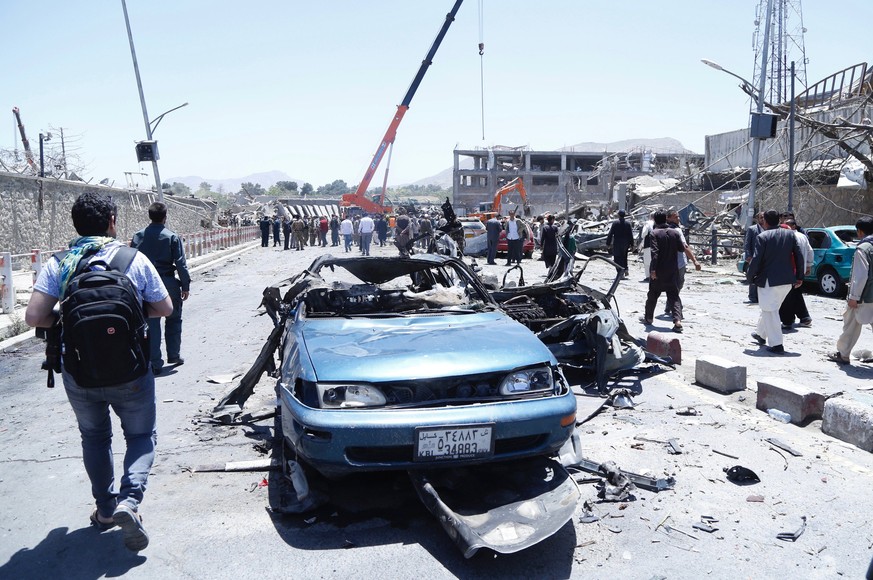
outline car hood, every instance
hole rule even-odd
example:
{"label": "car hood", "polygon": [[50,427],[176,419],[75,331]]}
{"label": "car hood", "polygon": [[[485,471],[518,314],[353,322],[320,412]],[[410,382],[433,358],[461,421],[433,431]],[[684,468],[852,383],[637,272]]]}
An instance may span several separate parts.
{"label": "car hood", "polygon": [[302,322],[302,338],[318,381],[353,381],[378,382],[466,375],[510,370],[548,362],[554,364],[555,359],[546,346],[528,329],[500,312],[468,314],[414,316],[383,319],[361,318],[308,319]]}

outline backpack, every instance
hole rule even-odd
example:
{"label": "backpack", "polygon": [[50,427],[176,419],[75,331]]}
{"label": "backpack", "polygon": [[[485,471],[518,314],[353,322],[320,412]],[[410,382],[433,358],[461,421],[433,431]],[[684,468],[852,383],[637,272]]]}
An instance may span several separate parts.
{"label": "backpack", "polygon": [[[63,368],[72,375],[78,385],[85,388],[102,387],[124,384],[140,377],[147,372],[149,363],[149,343],[146,318],[143,307],[132,281],[125,274],[137,254],[135,248],[120,247],[110,262],[82,257],[68,285],[61,304],[61,318],[63,330]],[[103,270],[92,269],[99,264],[107,269]]]}

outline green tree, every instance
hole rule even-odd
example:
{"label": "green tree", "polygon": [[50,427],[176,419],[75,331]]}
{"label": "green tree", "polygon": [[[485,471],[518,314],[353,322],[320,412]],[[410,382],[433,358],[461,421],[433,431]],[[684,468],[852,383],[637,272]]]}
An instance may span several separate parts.
{"label": "green tree", "polygon": [[298,186],[297,182],[291,181],[277,181],[276,186],[283,190],[294,192],[298,191]]}
{"label": "green tree", "polygon": [[189,186],[179,182],[174,182],[170,187],[170,193],[174,195],[181,196],[190,196],[192,192]]}
{"label": "green tree", "polygon": [[351,190],[344,180],[336,180],[331,183],[321,186],[316,190],[316,195],[320,197],[337,197],[350,192]]}
{"label": "green tree", "polygon": [[254,184],[250,182],[245,182],[241,184],[241,189],[239,193],[255,196],[265,195],[266,193],[263,187],[259,184]]}
{"label": "green tree", "polygon": [[305,197],[305,196],[310,195],[313,191],[313,187],[310,183],[306,182],[302,185],[301,191],[301,195]]}
{"label": "green tree", "polygon": [[210,183],[204,181],[199,184],[199,191],[203,191],[210,192],[212,187]]}

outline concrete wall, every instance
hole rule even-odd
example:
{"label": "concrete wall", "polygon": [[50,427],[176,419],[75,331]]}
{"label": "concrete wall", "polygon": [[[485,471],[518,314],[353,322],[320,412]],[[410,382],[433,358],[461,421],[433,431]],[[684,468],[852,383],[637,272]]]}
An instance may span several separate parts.
{"label": "concrete wall", "polygon": [[[77,182],[0,173],[0,251],[8,251],[14,254],[24,253],[36,248],[47,250],[65,248],[70,240],[77,236],[72,224],[70,210],[75,199],[84,192],[92,191],[111,196],[118,207],[117,225],[119,240],[129,240],[134,233],[149,223],[147,208],[156,198],[156,193],[135,192]],[[214,208],[198,200],[184,198],[176,200],[169,196],[164,198],[169,208],[168,222],[170,227],[179,233],[195,233],[210,225],[214,217]]]}

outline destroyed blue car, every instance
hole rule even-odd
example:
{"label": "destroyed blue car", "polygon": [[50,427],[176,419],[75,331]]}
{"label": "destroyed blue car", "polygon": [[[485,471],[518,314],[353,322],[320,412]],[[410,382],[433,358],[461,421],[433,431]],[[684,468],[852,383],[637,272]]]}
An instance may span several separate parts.
{"label": "destroyed blue car", "polygon": [[554,454],[569,437],[575,425],[576,401],[551,352],[532,332],[501,310],[472,270],[460,260],[445,256],[422,254],[406,257],[320,257],[301,273],[267,289],[264,302],[281,329],[277,393],[286,448],[291,455],[331,478],[355,472],[458,466]]}

